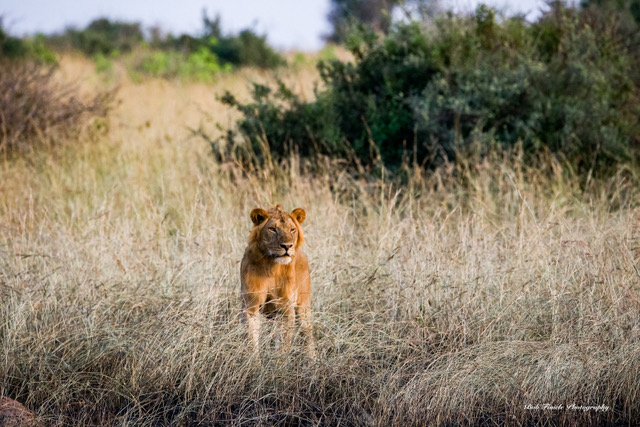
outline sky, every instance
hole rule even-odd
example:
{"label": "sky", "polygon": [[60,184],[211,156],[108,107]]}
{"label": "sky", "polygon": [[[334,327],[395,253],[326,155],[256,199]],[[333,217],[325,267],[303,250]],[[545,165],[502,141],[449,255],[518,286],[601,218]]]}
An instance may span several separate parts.
{"label": "sky", "polygon": [[[68,26],[83,28],[95,18],[102,17],[130,22],[141,22],[144,28],[159,25],[163,30],[176,34],[187,33],[197,35],[202,29],[202,11],[206,10],[210,17],[220,14],[223,33],[235,33],[247,27],[262,35],[266,34],[268,42],[280,50],[317,50],[323,46],[322,35],[330,33],[327,17],[330,6],[330,0],[137,0],[0,0],[0,11],[5,29],[12,35],[19,36],[41,32],[46,33],[60,32]],[[529,19],[534,18],[544,6],[544,0],[486,0],[482,2],[509,13],[525,13]],[[440,5],[456,11],[472,11],[479,0],[441,0]]]}

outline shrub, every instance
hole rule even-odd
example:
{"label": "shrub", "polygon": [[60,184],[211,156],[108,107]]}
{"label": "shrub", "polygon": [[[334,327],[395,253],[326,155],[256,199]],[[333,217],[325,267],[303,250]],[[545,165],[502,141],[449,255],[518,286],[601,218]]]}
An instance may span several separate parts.
{"label": "shrub", "polygon": [[[327,154],[349,157],[368,166],[379,165],[395,170],[410,159],[429,168],[465,153],[485,154],[496,144],[506,148],[522,143],[526,156],[548,150],[561,156],[576,170],[587,175],[609,173],[617,163],[633,161],[640,139],[638,88],[640,84],[638,25],[619,12],[594,14],[593,5],[586,9],[568,8],[558,5],[531,25],[518,16],[497,21],[494,10],[481,5],[472,18],[444,16],[431,28],[416,22],[398,24],[384,40],[363,28],[350,35],[347,44],[356,59],[355,63],[343,63],[335,60],[320,63],[319,70],[326,89],[317,93],[316,101],[305,103],[289,95],[285,87],[273,93],[262,89],[254,92],[253,102],[241,104],[229,95],[223,99],[245,114],[239,123],[240,131],[256,150],[268,146],[272,156],[284,155],[290,147],[297,147],[302,155]],[[616,25],[624,20],[625,26]]]}
{"label": "shrub", "polygon": [[99,54],[107,56],[131,51],[135,46],[139,44],[144,40],[141,28],[140,23],[131,23],[116,21],[111,21],[105,18],[100,18],[93,21],[85,28],[81,30],[69,28],[62,34],[48,37],[47,43],[53,47],[59,49],[73,49],[78,50],[89,56],[99,55]]}
{"label": "shrub", "polygon": [[[200,47],[198,50],[188,55],[186,60],[181,65],[179,73],[183,78],[193,79],[201,81],[211,81],[215,75],[221,72],[231,72],[231,65],[226,63],[222,66],[217,55],[209,49],[205,47]],[[217,44],[215,40],[212,40],[211,44],[213,45]]]}
{"label": "shrub", "polygon": [[22,39],[10,36],[3,28],[1,16],[0,19],[0,60],[30,59],[54,65],[57,61],[55,54],[45,46],[45,39],[43,35],[38,35],[34,37]]}
{"label": "shrub", "polygon": [[132,72],[146,74],[156,77],[173,77],[177,76],[179,64],[182,60],[182,55],[177,52],[170,52],[155,50],[140,55],[136,55],[137,59],[133,67]]}
{"label": "shrub", "polygon": [[[264,85],[254,83],[252,94],[254,102],[245,104],[241,103],[228,92],[220,98],[223,103],[238,108],[245,118],[239,122],[239,129],[245,135],[250,136],[251,150],[248,158],[243,147],[233,143],[234,135],[232,131],[229,135],[229,143],[225,147],[236,151],[232,153],[227,153],[223,157],[230,154],[244,161],[249,160],[257,153],[261,161],[265,156],[278,155],[288,153],[293,149],[292,141],[302,141],[294,147],[305,158],[321,153],[328,153],[346,155],[341,149],[341,144],[334,143],[340,139],[339,131],[336,127],[324,124],[330,123],[329,113],[333,110],[327,100],[320,95],[315,103],[305,103],[280,81],[276,91]],[[213,144],[216,148],[219,144]],[[318,144],[324,144],[323,148]],[[332,118],[337,121],[338,117]]]}
{"label": "shrub", "polygon": [[[187,53],[175,51],[152,50],[141,53],[137,53],[131,71],[134,76],[141,74],[165,78],[181,78],[187,80],[193,80],[207,82],[212,82],[217,74],[224,72],[231,72],[231,64],[221,64],[219,59],[208,47],[201,46],[193,52]],[[210,45],[218,44],[215,39],[210,39]]]}
{"label": "shrub", "polygon": [[221,37],[218,43],[212,47],[212,51],[224,62],[230,63],[235,66],[253,66],[266,69],[278,67],[285,64],[285,60],[268,45],[264,36],[259,36],[250,30],[243,30],[236,36]]}
{"label": "shrub", "polygon": [[174,50],[183,52],[203,54],[203,49],[207,49],[217,57],[222,64],[228,64],[234,67],[252,66],[265,69],[273,68],[286,64],[285,60],[267,44],[266,37],[257,35],[253,30],[247,29],[243,30],[237,35],[223,35],[220,26],[220,18],[210,19],[204,13],[203,18],[204,33],[200,38],[187,35],[182,35],[176,38],[170,35],[163,40],[154,42],[154,47],[164,50]]}
{"label": "shrub", "polygon": [[96,54],[93,59],[95,63],[96,71],[101,74],[110,76],[114,75],[113,57],[109,57],[102,54]]}
{"label": "shrub", "polygon": [[0,67],[0,152],[11,153],[30,151],[37,144],[55,142],[55,136],[75,134],[89,117],[105,116],[109,108],[114,95],[113,91],[100,93],[89,99],[82,99],[74,86],[57,84],[53,77],[55,67],[27,62],[3,62]]}

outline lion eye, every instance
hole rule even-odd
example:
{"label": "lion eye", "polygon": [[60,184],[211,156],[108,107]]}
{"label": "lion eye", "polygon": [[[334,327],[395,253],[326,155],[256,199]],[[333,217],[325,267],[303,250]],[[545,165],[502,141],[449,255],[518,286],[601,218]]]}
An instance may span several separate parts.
{"label": "lion eye", "polygon": [[271,226],[268,230],[271,232],[275,233],[276,232],[276,228],[272,227]]}
{"label": "lion eye", "polygon": [[291,230],[292,233],[295,233],[296,231],[295,227],[294,229],[293,227]]}

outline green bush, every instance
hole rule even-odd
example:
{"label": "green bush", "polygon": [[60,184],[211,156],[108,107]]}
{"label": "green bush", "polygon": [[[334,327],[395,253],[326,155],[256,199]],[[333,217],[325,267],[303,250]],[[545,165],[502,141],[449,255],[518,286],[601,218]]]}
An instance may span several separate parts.
{"label": "green bush", "polygon": [[199,44],[191,41],[190,46],[192,51],[203,44],[208,44],[208,39],[214,39],[218,42],[208,46],[220,59],[224,63],[228,63],[235,67],[249,66],[253,66],[266,69],[270,68],[274,68],[285,64],[285,60],[269,46],[266,41],[266,37],[257,35],[253,30],[247,29],[243,30],[237,35],[223,35],[221,28],[220,16],[213,19],[208,18],[207,14],[203,12],[203,20],[204,34],[199,40]]}
{"label": "green bush", "polygon": [[509,148],[521,143],[527,156],[547,149],[561,156],[580,173],[607,174],[621,162],[632,162],[640,143],[640,72],[640,41],[637,22],[628,19],[629,10],[604,8],[594,11],[594,5],[582,8],[566,8],[559,3],[531,25],[519,17],[497,19],[493,10],[481,5],[470,18],[447,15],[428,28],[418,22],[398,24],[383,40],[364,28],[352,33],[346,43],[357,59],[353,64],[327,60],[318,65],[325,87],[313,102],[302,102],[283,86],[273,93],[263,88],[255,91],[252,103],[239,103],[229,94],[223,99],[244,113],[238,128],[259,154],[268,145],[271,156],[285,155],[294,146],[303,155],[327,154],[345,156],[366,165],[382,165],[393,170],[412,159],[428,168],[471,152],[484,154],[497,145]]}
{"label": "green bush", "polygon": [[102,54],[98,54],[93,57],[94,63],[95,61],[96,70],[98,73],[112,77],[114,73],[113,58]]}
{"label": "green bush", "polygon": [[264,36],[259,36],[250,30],[243,30],[236,36],[221,37],[216,45],[212,47],[212,51],[224,62],[237,66],[253,66],[266,69],[278,67],[285,64],[285,60],[268,45]]}
{"label": "green bush", "polygon": [[[286,64],[285,60],[268,45],[264,36],[258,36],[250,30],[243,30],[236,36],[229,35],[225,36],[218,33],[207,32],[203,37],[194,37],[187,35],[183,35],[177,38],[170,36],[164,41],[155,44],[156,48],[166,51],[175,51],[191,53],[202,52],[202,49],[207,49],[219,58],[220,62],[235,67],[253,66],[265,69],[274,68]],[[211,39],[216,40],[215,44],[210,43]]]}
{"label": "green bush", "polygon": [[[254,102],[246,104],[241,103],[228,92],[220,98],[223,103],[236,107],[243,113],[244,119],[239,122],[239,128],[244,135],[248,136],[252,147],[248,154],[244,148],[234,143],[235,136],[233,132],[228,133],[228,144],[223,144],[230,150],[236,150],[232,153],[225,153],[222,157],[229,155],[240,157],[243,161],[252,159],[256,152],[259,156],[284,155],[295,149],[304,157],[310,157],[320,153],[328,153],[340,155],[348,154],[337,141],[341,141],[340,128],[331,125],[332,121],[337,122],[339,118],[330,116],[334,109],[329,99],[320,93],[317,102],[305,103],[280,81],[277,91],[261,84],[254,84],[252,94]],[[215,148],[221,144],[212,144]],[[305,142],[300,144],[295,142]]]}
{"label": "green bush", "polygon": [[[136,52],[134,62],[131,69],[131,73],[135,78],[139,75],[145,75],[164,78],[180,78],[186,80],[193,80],[206,82],[210,82],[214,80],[216,75],[222,72],[231,72],[231,64],[221,64],[219,58],[215,55],[209,47],[201,46],[196,50],[189,53],[185,53],[172,50],[165,51],[156,49],[143,52]],[[210,39],[209,43],[212,47],[217,44],[216,39]]]}
{"label": "green bush", "polygon": [[151,44],[153,48],[169,52],[179,52],[190,55],[195,54],[194,61],[204,58],[207,50],[216,57],[218,62],[226,66],[237,67],[252,66],[267,69],[285,65],[286,61],[268,45],[265,36],[260,36],[248,28],[236,35],[222,34],[220,18],[210,19],[204,13],[203,18],[204,31],[197,37],[185,34],[176,37],[170,34],[164,37],[155,37]]}
{"label": "green bush", "polygon": [[131,23],[116,21],[111,21],[106,18],[100,18],[94,20],[85,28],[81,30],[69,28],[62,34],[54,35],[47,37],[47,41],[48,45],[57,50],[77,50],[89,56],[94,57],[95,55],[116,56],[121,53],[129,52],[144,40],[141,28],[140,23]]}
{"label": "green bush", "polygon": [[55,64],[57,61],[56,55],[45,46],[45,39],[43,35],[39,35],[29,38],[17,38],[9,35],[4,29],[2,24],[2,20],[0,17],[0,60],[16,60],[25,59],[34,60],[48,64]]}
{"label": "green bush", "polygon": [[230,72],[232,67],[228,62],[221,66],[218,56],[208,48],[204,47],[200,47],[198,50],[188,55],[186,60],[181,65],[179,74],[184,78],[207,82],[212,80],[215,75],[221,72]]}

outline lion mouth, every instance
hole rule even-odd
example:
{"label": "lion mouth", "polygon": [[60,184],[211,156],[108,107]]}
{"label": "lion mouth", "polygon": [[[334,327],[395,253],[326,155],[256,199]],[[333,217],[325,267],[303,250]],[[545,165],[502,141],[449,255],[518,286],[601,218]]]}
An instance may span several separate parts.
{"label": "lion mouth", "polygon": [[292,257],[292,255],[290,252],[286,251],[282,253],[272,252],[271,253],[271,254],[273,258],[286,257]]}
{"label": "lion mouth", "polygon": [[292,255],[288,253],[283,253],[285,254],[278,254],[274,255],[274,258],[291,258],[292,256]]}

